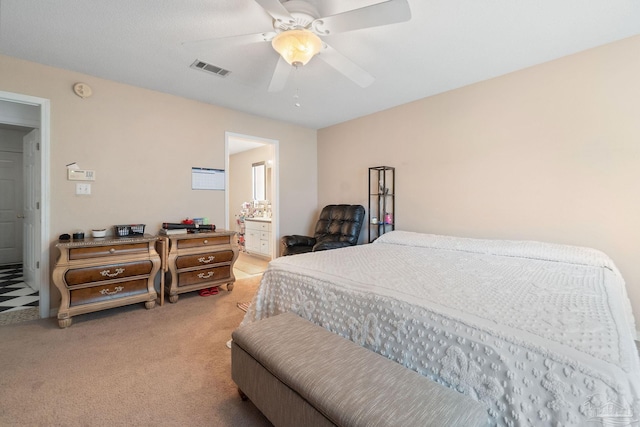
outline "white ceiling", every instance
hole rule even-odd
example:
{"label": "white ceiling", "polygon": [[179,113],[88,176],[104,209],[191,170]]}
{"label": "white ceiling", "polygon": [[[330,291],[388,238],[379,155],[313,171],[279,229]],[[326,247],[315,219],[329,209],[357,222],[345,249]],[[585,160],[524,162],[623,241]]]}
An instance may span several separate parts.
{"label": "white ceiling", "polygon": [[242,152],[262,147],[265,143],[260,142],[255,140],[250,140],[245,138],[237,137],[228,137],[228,154],[233,155]]}
{"label": "white ceiling", "polygon": [[[558,58],[640,33],[640,0],[408,0],[413,18],[408,22],[332,35],[324,38],[332,47],[375,76],[375,82],[364,90],[316,58],[292,75],[283,91],[270,94],[267,90],[278,56],[267,41],[235,49],[220,49],[195,55],[181,44],[185,42],[271,30],[271,17],[253,0],[0,0],[0,53],[11,56],[226,107],[311,128],[321,128]],[[376,0],[310,0],[324,16],[381,2]],[[189,68],[195,58],[232,71],[228,77],[223,78]],[[297,87],[302,105],[295,108],[293,97]]]}

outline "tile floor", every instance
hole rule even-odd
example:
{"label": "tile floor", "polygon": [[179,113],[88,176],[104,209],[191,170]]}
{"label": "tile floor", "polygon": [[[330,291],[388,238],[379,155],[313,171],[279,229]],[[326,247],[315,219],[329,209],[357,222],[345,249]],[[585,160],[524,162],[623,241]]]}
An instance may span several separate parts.
{"label": "tile floor", "polygon": [[257,256],[253,256],[240,251],[239,256],[234,265],[234,275],[237,281],[244,278],[252,277],[257,274],[262,274],[267,268],[269,261],[268,259]]}
{"label": "tile floor", "polygon": [[22,265],[6,265],[0,267],[0,313],[20,310],[38,306],[39,302],[39,292],[30,288],[23,280]]}

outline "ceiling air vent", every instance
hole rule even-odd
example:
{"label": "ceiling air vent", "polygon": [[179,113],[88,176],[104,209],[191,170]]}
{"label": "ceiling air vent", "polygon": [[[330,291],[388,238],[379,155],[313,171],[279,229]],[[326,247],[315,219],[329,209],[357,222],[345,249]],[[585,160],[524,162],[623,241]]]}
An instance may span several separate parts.
{"label": "ceiling air vent", "polygon": [[190,67],[195,69],[199,69],[219,76],[224,77],[231,73],[231,71],[218,67],[214,65],[203,62],[197,59]]}

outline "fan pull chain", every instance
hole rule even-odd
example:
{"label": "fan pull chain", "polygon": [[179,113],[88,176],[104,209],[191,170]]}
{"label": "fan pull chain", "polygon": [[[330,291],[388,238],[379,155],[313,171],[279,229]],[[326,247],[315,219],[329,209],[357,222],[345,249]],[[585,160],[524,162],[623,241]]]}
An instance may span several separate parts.
{"label": "fan pull chain", "polygon": [[293,97],[294,101],[294,106],[297,107],[301,107],[302,105],[300,101],[300,90],[298,86],[298,71],[300,67],[298,65],[294,65],[295,70],[294,71],[294,79],[293,77],[294,83],[295,88],[296,86],[295,92]]}

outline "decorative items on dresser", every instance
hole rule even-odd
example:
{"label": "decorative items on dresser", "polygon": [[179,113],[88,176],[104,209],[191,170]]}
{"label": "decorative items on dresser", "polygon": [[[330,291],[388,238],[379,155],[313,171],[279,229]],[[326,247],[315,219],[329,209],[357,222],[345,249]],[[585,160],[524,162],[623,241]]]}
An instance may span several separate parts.
{"label": "decorative items on dresser", "polygon": [[217,287],[225,284],[228,291],[232,291],[235,280],[233,272],[233,266],[238,256],[238,247],[235,236],[236,232],[221,230],[220,231],[191,234],[168,235],[169,246],[167,263],[169,272],[166,282],[165,291],[171,303],[178,302],[179,294],[207,288]]}
{"label": "decorative items on dresser", "polygon": [[387,232],[395,230],[395,168],[387,166],[378,166],[369,168],[369,222],[368,226],[369,230],[369,243],[374,241],[383,234]]}
{"label": "decorative items on dresser", "polygon": [[161,260],[154,247],[158,237],[147,235],[131,237],[90,238],[65,242],[55,244],[60,253],[51,278],[61,294],[61,302],[57,317],[60,328],[65,328],[71,325],[73,316],[136,303],[144,302],[147,309],[153,308],[156,303],[157,294],[154,287],[154,279],[161,266]]}
{"label": "decorative items on dresser", "polygon": [[271,257],[271,223],[270,219],[252,218],[244,218],[245,230],[245,250],[250,254],[260,255],[262,256]]}

